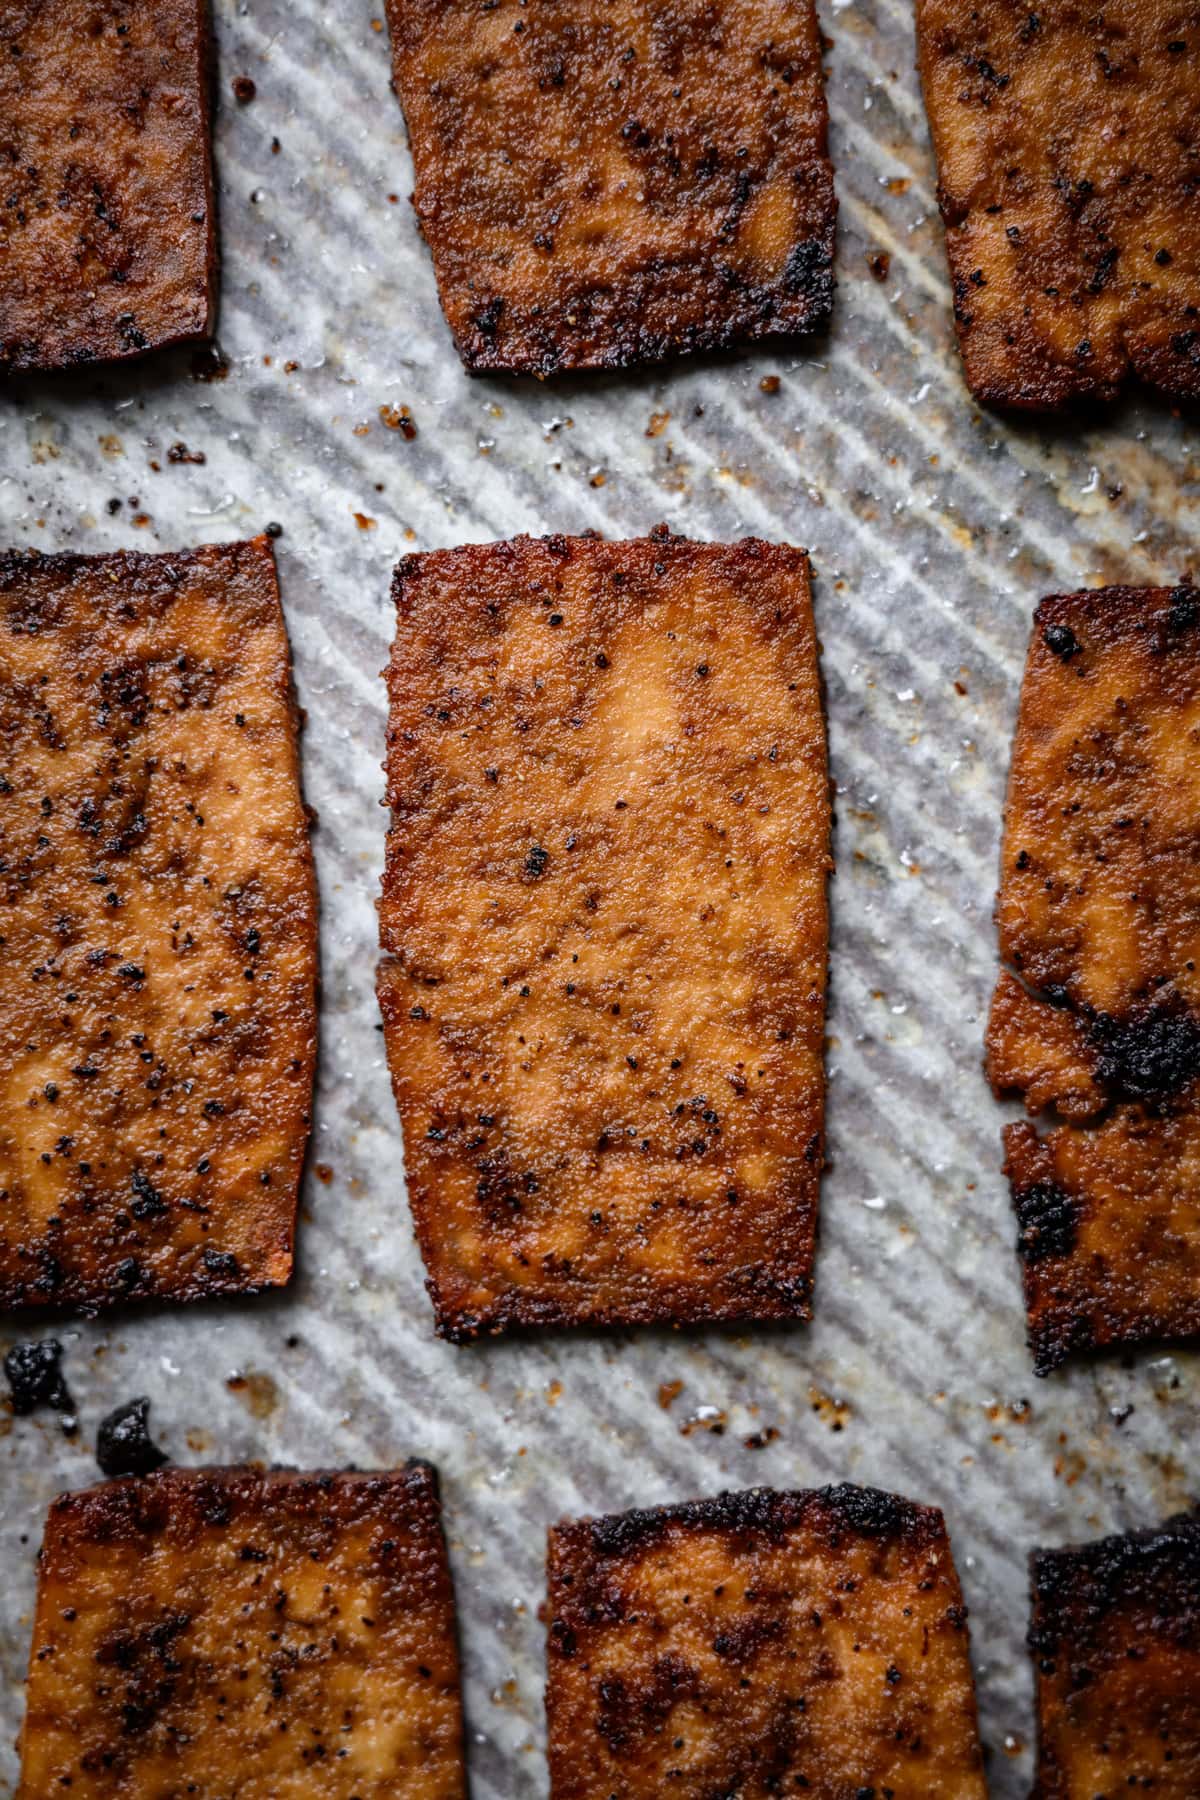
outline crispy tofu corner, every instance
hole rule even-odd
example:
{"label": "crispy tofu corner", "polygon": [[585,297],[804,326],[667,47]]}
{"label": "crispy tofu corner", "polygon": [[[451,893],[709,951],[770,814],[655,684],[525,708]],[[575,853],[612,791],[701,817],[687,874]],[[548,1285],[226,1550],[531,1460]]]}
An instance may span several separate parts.
{"label": "crispy tofu corner", "polygon": [[253,1469],[170,1470],[62,1496],[50,1509],[41,1556],[18,1800],[44,1800],[69,1789],[75,1800],[158,1800],[164,1793],[227,1794],[232,1770],[245,1800],[438,1800],[464,1800],[462,1725],[453,1601],[435,1474],[423,1463],[375,1474],[265,1474]]}
{"label": "crispy tofu corner", "polygon": [[457,1340],[518,1326],[808,1317],[822,1151],[829,793],[817,654],[804,552],[767,543],[697,544],[663,535],[625,543],[529,538],[408,558],[396,575],[398,626],[389,675],[388,794],[392,815],[382,902],[379,989],[389,1063],[403,1127],[409,1191],[441,1333]]}
{"label": "crispy tofu corner", "polygon": [[964,1606],[941,1513],[871,1489],[847,1487],[785,1494],[763,1490],[559,1526],[550,1531],[547,1707],[552,1800],[653,1800],[667,1792],[688,1800],[735,1792],[744,1800],[801,1790],[819,1800],[869,1792],[905,1800],[982,1800],[985,1793]]}
{"label": "crispy tofu corner", "polygon": [[279,1285],[290,1279],[296,1198],[308,1139],[316,1039],[316,898],[308,825],[301,794],[289,655],[270,542],[267,538],[170,555],[0,556],[0,892],[0,1306],[96,1307],[151,1296],[181,1300]]}

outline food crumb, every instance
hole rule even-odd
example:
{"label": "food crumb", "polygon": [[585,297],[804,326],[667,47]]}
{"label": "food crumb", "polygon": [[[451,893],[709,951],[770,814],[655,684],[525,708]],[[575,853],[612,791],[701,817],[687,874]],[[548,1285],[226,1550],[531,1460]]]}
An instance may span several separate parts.
{"label": "food crumb", "polygon": [[165,1464],[169,1458],[150,1438],[148,1422],[150,1399],[142,1395],[117,1407],[102,1420],[97,1434],[96,1459],[102,1472],[109,1477],[149,1474]]}

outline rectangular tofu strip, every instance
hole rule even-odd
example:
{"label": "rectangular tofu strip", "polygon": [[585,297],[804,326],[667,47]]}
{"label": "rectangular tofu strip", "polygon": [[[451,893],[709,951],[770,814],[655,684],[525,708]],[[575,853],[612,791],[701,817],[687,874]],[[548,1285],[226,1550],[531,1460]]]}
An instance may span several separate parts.
{"label": "rectangular tofu strip", "polygon": [[17,1799],[155,1800],[184,1795],[200,1800],[390,1800],[464,1800],[462,1727],[453,1597],[434,1470],[415,1462],[394,1473],[264,1474],[254,1469],[172,1470],[61,1496],[49,1510],[41,1556]]}
{"label": "rectangular tofu strip", "polygon": [[691,0],[653,10],[620,0],[388,0],[395,86],[405,111],[416,172],[414,206],[432,252],[441,304],[467,367],[548,375],[559,369],[615,367],[823,325],[831,312],[836,203],[829,160],[820,37],[813,0]]}
{"label": "rectangular tofu strip", "polygon": [[0,556],[0,1306],[53,1303],[88,1309],[150,1295],[183,1300],[284,1284],[291,1276],[297,1191],[308,1138],[315,1057],[316,899],[307,819],[301,795],[288,645],[269,539],[163,555]]}
{"label": "rectangular tofu strip", "polygon": [[1200,6],[1169,0],[1110,0],[1102,9],[1058,4],[1033,8],[1023,0],[917,0],[919,63],[937,162],[959,342],[969,386],[980,402],[1044,410],[1084,397],[1112,398],[1131,374],[1180,400],[1200,397]]}
{"label": "rectangular tofu strip", "polygon": [[1150,1792],[1156,1800],[1195,1800],[1200,1793],[1200,1516],[1193,1513],[1169,1520],[1160,1528],[1111,1537],[1070,1549],[1037,1552],[1032,1559],[1033,1615],[1029,1641],[1035,1659],[1038,1720],[1038,1768],[1031,1800],[1092,1800]]}
{"label": "rectangular tofu strip", "polygon": [[0,6],[0,148],[4,201],[0,209],[0,374],[127,358],[165,345],[204,337],[211,331],[217,264],[211,159],[207,0],[44,0]]}
{"label": "rectangular tofu strip", "polygon": [[600,1519],[566,1522],[549,1532],[547,1706],[552,1800],[709,1800],[720,1794],[751,1800],[802,1792],[811,1800],[887,1795],[896,1800],[985,1800],[965,1609],[941,1512],[870,1489],[845,1486],[810,1492],[753,1491]]}
{"label": "rectangular tofu strip", "polygon": [[1200,1334],[1200,591],[1112,588],[1051,597],[1038,608],[1024,679],[1007,802],[998,913],[1002,963],[988,1027],[988,1069],[995,1093],[1020,1092],[1030,1113],[1049,1115],[1044,1136],[1028,1121],[1006,1129],[1007,1167],[1019,1223],[1031,1347],[1041,1374],[1078,1349]]}
{"label": "rectangular tofu strip", "polygon": [[830,816],[824,728],[806,553],[752,539],[725,547],[662,535],[630,542],[527,538],[407,558],[394,582],[398,622],[389,680],[388,795],[392,813],[382,904],[379,989],[390,1067],[404,1132],[409,1192],[441,1335],[460,1341],[513,1326],[808,1317],[822,1152],[823,1040]]}

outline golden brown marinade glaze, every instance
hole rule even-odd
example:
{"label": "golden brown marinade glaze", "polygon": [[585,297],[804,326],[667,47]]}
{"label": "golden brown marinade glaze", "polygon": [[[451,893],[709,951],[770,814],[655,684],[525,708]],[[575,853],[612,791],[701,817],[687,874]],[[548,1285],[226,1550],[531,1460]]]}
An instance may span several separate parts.
{"label": "golden brown marinade glaze", "polygon": [[1200,591],[1180,589],[1100,589],[1046,599],[1038,610],[1023,684],[1006,811],[998,917],[1002,964],[988,1027],[988,1069],[996,1093],[1020,1092],[1031,1114],[1049,1115],[1044,1135],[1029,1121],[1006,1129],[1007,1167],[1019,1222],[1031,1348],[1043,1374],[1076,1349],[1200,1333]]}
{"label": "golden brown marinade glaze", "polygon": [[823,325],[831,312],[836,204],[830,163],[819,32],[812,0],[687,0],[650,10],[619,0],[388,0],[395,85],[406,115],[416,174],[414,205],[433,258],[441,302],[461,356],[469,368],[550,374],[560,369],[615,367]]}
{"label": "golden brown marinade glaze", "polygon": [[158,1800],[185,1795],[205,1800],[308,1800],[464,1800],[465,1786],[454,1608],[435,1473],[414,1462],[400,1471],[368,1474],[265,1474],[251,1469],[172,1470],[63,1495],[49,1509],[42,1552],[17,1799]]}
{"label": "golden brown marinade glaze", "polygon": [[201,338],[211,330],[217,263],[211,159],[207,0],[0,0],[0,374],[127,358],[168,344]]}
{"label": "golden brown marinade glaze", "polygon": [[1101,8],[1068,0],[1034,8],[1023,0],[917,0],[919,63],[936,156],[953,288],[955,321],[968,384],[980,402],[1006,407],[1047,409],[1087,396],[1110,400],[1131,374],[1181,400],[1200,397],[1200,6],[1175,0],[1110,0]]}
{"label": "golden brown marinade glaze", "polygon": [[397,633],[389,674],[388,797],[392,812],[382,905],[379,992],[414,1213],[441,1334],[459,1341],[512,1326],[808,1317],[822,1152],[829,800],[823,717],[805,552],[755,541],[700,545],[663,534],[627,543],[532,538],[407,558],[396,572]]}
{"label": "golden brown marinade glaze", "polygon": [[689,1800],[736,1794],[742,1800],[802,1792],[816,1800],[851,1800],[863,1794],[902,1800],[984,1800],[965,1609],[941,1513],[868,1488],[842,1487],[788,1494],[761,1490],[601,1519],[568,1522],[550,1530],[547,1712],[552,1800],[654,1800],[666,1794]]}
{"label": "golden brown marinade glaze", "polygon": [[1032,1559],[1033,1615],[1029,1642],[1035,1660],[1038,1712],[1038,1767],[1031,1800],[1122,1800],[1129,1794],[1152,1794],[1155,1800],[1195,1800],[1200,1791],[1200,1514],[1169,1519],[1161,1528],[1112,1537],[1071,1549],[1037,1552]]}
{"label": "golden brown marinade glaze", "polygon": [[153,1295],[180,1300],[278,1285],[290,1278],[297,1191],[307,1141],[315,1057],[316,901],[308,826],[301,795],[288,647],[269,539],[174,554],[0,556],[0,1305],[100,1306]]}

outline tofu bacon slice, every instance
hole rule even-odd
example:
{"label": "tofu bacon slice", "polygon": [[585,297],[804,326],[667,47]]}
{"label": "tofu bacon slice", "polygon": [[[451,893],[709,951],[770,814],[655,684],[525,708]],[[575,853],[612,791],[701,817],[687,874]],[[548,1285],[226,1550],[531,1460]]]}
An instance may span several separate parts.
{"label": "tofu bacon slice", "polygon": [[0,374],[124,359],[173,343],[204,338],[212,332],[217,261],[210,136],[209,16],[205,0],[40,0],[0,7],[0,98],[5,204],[0,209]]}
{"label": "tofu bacon slice", "polygon": [[751,1800],[800,1791],[816,1800],[871,1794],[902,1800],[981,1800],[985,1797],[965,1611],[941,1513],[874,1490],[846,1486],[810,1492],[755,1491],[557,1526],[550,1532],[548,1710],[551,1800],[655,1800],[666,1794],[693,1800],[728,1794]]}
{"label": "tofu bacon slice", "polygon": [[467,367],[547,375],[559,370],[618,367],[824,325],[831,311],[836,204],[830,163],[819,29],[812,0],[696,0],[650,11],[627,0],[548,0],[389,0],[395,89],[405,110],[416,175],[414,205],[432,254],[442,307]]}
{"label": "tofu bacon slice", "polygon": [[73,1800],[159,1800],[169,1793],[210,1800],[312,1800],[466,1800],[453,1596],[442,1531],[436,1476],[429,1465],[414,1463],[399,1471],[367,1474],[265,1474],[253,1469],[175,1469],[61,1496],[49,1510],[42,1550],[17,1800],[41,1800],[69,1792]]}
{"label": "tofu bacon slice", "polygon": [[1200,594],[1196,590],[1111,588],[1051,597],[1038,608],[1024,679],[1007,802],[998,915],[1002,964],[988,1027],[988,1067],[996,1094],[1017,1092],[1046,1127],[1025,1120],[1005,1133],[1035,1365],[1043,1374],[1075,1350],[1200,1334],[1200,750]]}
{"label": "tofu bacon slice", "polygon": [[1022,0],[917,0],[919,64],[937,161],[957,331],[968,383],[977,400],[1002,407],[1046,409],[1089,397],[1109,400],[1134,376],[1180,401],[1200,397],[1200,209],[1197,205],[1197,169],[1200,162],[1200,10],[1171,0],[1112,0],[1101,9],[1057,4],[1032,8]]}
{"label": "tofu bacon slice", "polygon": [[301,794],[288,646],[270,542],[260,539],[169,555],[0,556],[0,1307],[49,1304],[89,1309],[149,1296],[182,1300],[280,1285],[291,1277],[297,1192],[308,1138],[316,1040],[316,900],[308,824]]}
{"label": "tofu bacon slice", "polygon": [[381,913],[380,995],[389,1063],[403,1127],[409,1191],[441,1334],[459,1341],[513,1326],[808,1317],[822,1149],[829,796],[820,688],[805,552],[763,543],[697,544],[663,535],[624,543],[531,538],[408,558],[396,573],[397,632],[389,674],[388,795],[392,813]]}
{"label": "tofu bacon slice", "polygon": [[1038,1763],[1032,1800],[1092,1800],[1093,1796],[1151,1792],[1157,1800],[1193,1800],[1200,1791],[1200,1515],[1175,1516],[1158,1528],[1111,1537],[1067,1549],[1037,1551],[1032,1560],[1033,1615],[1029,1641],[1035,1660],[1038,1719]]}

